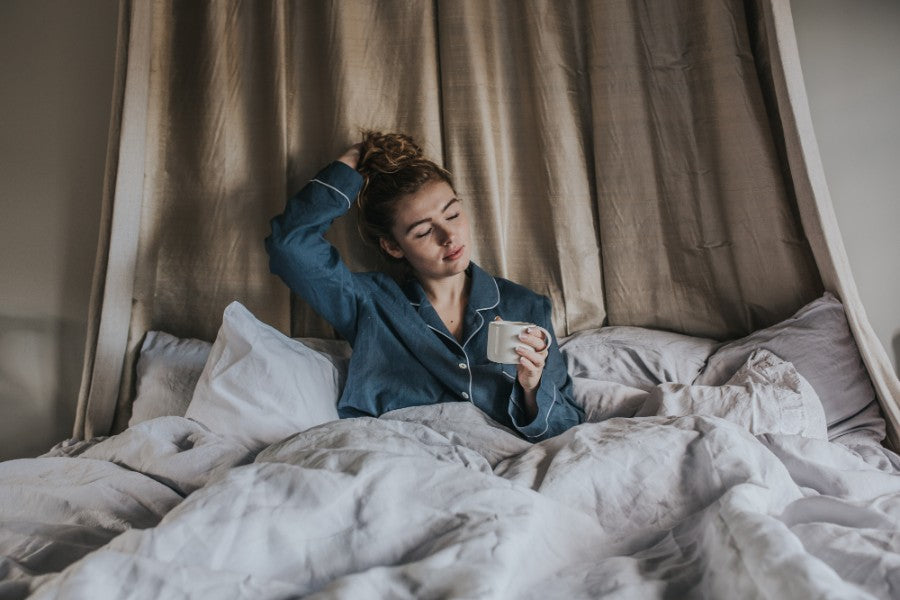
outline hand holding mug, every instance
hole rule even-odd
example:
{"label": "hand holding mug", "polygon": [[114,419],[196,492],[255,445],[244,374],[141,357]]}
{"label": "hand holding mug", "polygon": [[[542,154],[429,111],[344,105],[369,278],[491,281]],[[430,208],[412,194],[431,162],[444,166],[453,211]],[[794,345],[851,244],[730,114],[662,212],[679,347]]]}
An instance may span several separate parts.
{"label": "hand holding mug", "polygon": [[489,324],[487,356],[491,361],[508,364],[516,364],[518,382],[526,392],[534,390],[538,387],[548,354],[551,336],[547,330],[534,324],[522,322],[504,321],[498,317],[495,321]]}
{"label": "hand holding mug", "polygon": [[516,351],[520,358],[517,367],[517,377],[520,384],[525,391],[530,391],[538,388],[548,354],[549,342],[549,334],[542,328],[535,326],[528,326],[519,336],[519,340],[523,343],[516,347]]}

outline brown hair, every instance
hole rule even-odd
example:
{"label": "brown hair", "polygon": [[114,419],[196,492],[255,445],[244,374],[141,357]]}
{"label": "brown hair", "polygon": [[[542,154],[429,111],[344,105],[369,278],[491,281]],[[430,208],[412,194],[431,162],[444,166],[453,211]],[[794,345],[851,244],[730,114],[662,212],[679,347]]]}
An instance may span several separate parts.
{"label": "brown hair", "polygon": [[422,150],[409,135],[366,131],[362,143],[358,168],[365,180],[359,195],[358,227],[363,239],[379,248],[382,255],[392,261],[398,260],[384,252],[379,243],[379,238],[394,239],[391,232],[396,213],[396,201],[403,196],[417,192],[427,183],[434,181],[443,181],[453,188],[450,173],[440,166],[424,157]]}

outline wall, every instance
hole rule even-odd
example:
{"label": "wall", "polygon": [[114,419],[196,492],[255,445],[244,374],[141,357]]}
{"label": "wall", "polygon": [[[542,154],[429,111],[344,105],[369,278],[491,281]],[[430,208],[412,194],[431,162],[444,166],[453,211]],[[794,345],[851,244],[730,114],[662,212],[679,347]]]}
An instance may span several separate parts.
{"label": "wall", "polygon": [[71,433],[79,385],[94,257],[96,246],[111,98],[118,8],[116,0],[3,0],[0,4],[0,226],[0,416],[0,459],[39,454]]}
{"label": "wall", "polygon": [[893,0],[791,0],[800,57],[813,122],[828,184],[853,273],[869,319],[892,361],[896,372],[900,374],[900,203],[900,2]]}

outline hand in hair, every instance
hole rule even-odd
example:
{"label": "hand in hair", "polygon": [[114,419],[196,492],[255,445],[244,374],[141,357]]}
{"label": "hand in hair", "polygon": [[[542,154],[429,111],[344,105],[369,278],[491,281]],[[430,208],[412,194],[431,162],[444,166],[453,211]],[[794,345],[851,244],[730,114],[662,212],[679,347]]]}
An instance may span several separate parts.
{"label": "hand in hair", "polygon": [[357,169],[361,153],[362,143],[357,143],[350,147],[338,160],[346,164],[352,168]]}

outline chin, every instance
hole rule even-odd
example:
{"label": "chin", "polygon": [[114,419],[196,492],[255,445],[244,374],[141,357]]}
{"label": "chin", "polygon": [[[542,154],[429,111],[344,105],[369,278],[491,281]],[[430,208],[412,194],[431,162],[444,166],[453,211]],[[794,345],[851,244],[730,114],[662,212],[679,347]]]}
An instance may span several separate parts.
{"label": "chin", "polygon": [[467,256],[460,261],[461,265],[461,270],[464,271],[468,269],[470,265],[471,261],[471,259]]}
{"label": "chin", "polygon": [[470,264],[471,260],[467,253],[461,257],[457,260],[453,262],[450,266],[452,270],[451,272],[455,275],[466,271]]}

